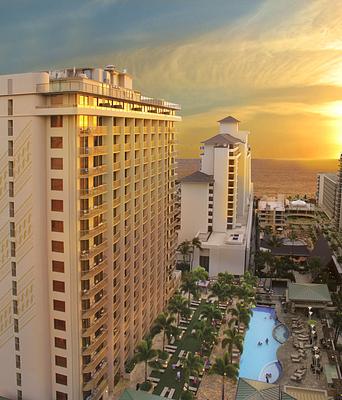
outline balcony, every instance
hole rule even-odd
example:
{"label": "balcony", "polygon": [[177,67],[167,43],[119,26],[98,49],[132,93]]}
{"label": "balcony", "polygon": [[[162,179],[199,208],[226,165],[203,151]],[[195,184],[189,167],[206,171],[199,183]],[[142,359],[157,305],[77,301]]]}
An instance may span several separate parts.
{"label": "balcony", "polygon": [[105,232],[107,226],[106,222],[100,222],[98,226],[85,230],[81,230],[80,233],[80,237],[82,240],[91,238],[101,233]]}
{"label": "balcony", "polygon": [[108,128],[105,126],[98,126],[96,127],[90,127],[84,128],[80,127],[79,130],[79,135],[83,137],[92,136],[99,136],[106,135],[108,132]]}
{"label": "balcony", "polygon": [[84,289],[82,292],[82,300],[85,300],[90,298],[94,296],[100,291],[105,288],[107,284],[107,280],[104,278],[96,284],[94,284],[91,288],[87,289]]}
{"label": "balcony", "polygon": [[120,162],[118,161],[119,162],[114,162],[113,165],[113,171],[119,171],[120,169]]}
{"label": "balcony", "polygon": [[107,211],[107,203],[102,203],[102,204],[98,206],[94,206],[94,207],[89,209],[80,211],[80,218],[81,220],[88,219],[92,217],[103,213]]}
{"label": "balcony", "polygon": [[121,184],[121,183],[120,179],[113,181],[113,189],[116,189],[120,188]]}
{"label": "balcony", "polygon": [[100,334],[100,335],[95,338],[95,336],[92,340],[92,343],[88,346],[83,348],[83,352],[82,352],[84,356],[86,355],[90,355],[99,347],[102,342],[106,339],[107,329],[104,329]]}
{"label": "balcony", "polygon": [[113,152],[115,153],[120,152],[120,144],[114,144],[113,147]]}
{"label": "balcony", "polygon": [[82,314],[82,318],[84,319],[92,317],[96,312],[97,312],[105,305],[108,298],[107,294],[106,296],[105,294],[99,301],[95,302],[91,305],[89,309],[83,311]]}
{"label": "balcony", "polygon": [[121,236],[120,233],[116,233],[113,237],[113,244],[119,241]]}
{"label": "balcony", "polygon": [[93,391],[92,393],[91,400],[98,400],[101,398],[102,398],[104,390],[108,387],[107,379],[104,379]]}
{"label": "balcony", "polygon": [[[83,337],[88,337],[95,333],[99,328],[107,322],[107,313],[104,313],[101,317],[94,322],[93,323],[89,328],[83,329],[82,336]],[[105,329],[104,327],[103,329]]]}
{"label": "balcony", "polygon": [[107,165],[103,165],[99,166],[90,168],[81,168],[79,174],[81,176],[92,176],[104,174],[106,173],[108,169]]}
{"label": "balcony", "polygon": [[89,269],[88,271],[82,271],[82,277],[80,277],[84,280],[86,280],[90,279],[107,267],[107,260],[105,259],[103,260],[97,264],[93,264]]}
{"label": "balcony", "polygon": [[103,184],[101,185],[96,187],[84,189],[80,189],[80,197],[85,198],[92,196],[94,196],[106,193],[108,189],[107,188],[107,184]]}
{"label": "balcony", "polygon": [[107,147],[105,146],[96,146],[92,147],[80,147],[79,152],[80,155],[82,156],[95,155],[106,154],[107,152]]}
{"label": "balcony", "polygon": [[105,345],[100,351],[92,356],[92,360],[87,364],[83,366],[83,373],[87,373],[92,372],[95,368],[102,360],[106,355],[107,351],[107,347]]}
{"label": "balcony", "polygon": [[80,259],[83,260],[87,260],[102,252],[106,250],[108,245],[107,240],[105,240],[105,241],[98,245],[95,245],[91,248],[87,250],[83,250],[80,255]]}
{"label": "balcony", "polygon": [[108,365],[107,361],[104,361],[101,367],[97,372],[93,373],[91,378],[88,382],[84,384],[83,389],[83,391],[87,391],[95,389],[98,383],[102,376],[104,376],[104,381],[106,381],[106,377],[107,365]]}

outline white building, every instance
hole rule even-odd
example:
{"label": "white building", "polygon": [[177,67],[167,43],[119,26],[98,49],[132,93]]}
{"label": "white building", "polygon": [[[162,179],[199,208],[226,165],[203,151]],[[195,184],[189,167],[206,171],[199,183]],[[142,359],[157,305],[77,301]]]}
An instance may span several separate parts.
{"label": "white building", "polygon": [[286,223],[285,214],[285,195],[277,195],[277,197],[264,197],[259,200],[257,209],[259,225],[261,228],[270,227],[273,232],[280,231],[282,230]]}
{"label": "white building", "polygon": [[125,362],[133,356],[136,345],[148,332],[156,317],[164,308],[175,286],[175,248],[177,244],[175,225],[175,123],[181,119],[175,115],[180,106],[165,101],[146,97],[132,89],[132,77],[110,66],[103,68],[80,68],[49,72],[28,73],[0,76],[0,395],[11,399],[40,400],[105,400],[124,371]]}
{"label": "white building", "polygon": [[201,240],[202,251],[195,250],[194,259],[194,265],[200,265],[206,268],[211,276],[217,276],[218,272],[228,271],[233,274],[238,275],[243,274],[249,262],[251,232],[253,208],[253,195],[251,179],[251,155],[248,140],[249,132],[239,130],[239,121],[230,116],[219,121],[219,133],[203,142],[203,152],[201,156],[201,167],[199,171],[181,179],[181,229],[179,235],[179,242],[197,237]]}

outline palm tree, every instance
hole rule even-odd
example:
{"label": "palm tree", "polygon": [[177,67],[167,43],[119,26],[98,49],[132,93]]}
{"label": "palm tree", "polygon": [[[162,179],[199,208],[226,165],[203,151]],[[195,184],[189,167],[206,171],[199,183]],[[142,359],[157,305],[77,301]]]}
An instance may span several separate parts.
{"label": "palm tree", "polygon": [[136,361],[139,362],[144,362],[145,366],[145,382],[147,382],[147,371],[148,361],[154,358],[159,354],[156,350],[152,349],[152,341],[149,337],[148,339],[141,341],[139,345],[137,347],[137,353],[135,356]]}
{"label": "palm tree", "polygon": [[222,282],[218,281],[215,281],[211,286],[211,290],[212,294],[208,297],[217,297],[219,302],[225,302],[228,300],[227,285]]}
{"label": "palm tree", "polygon": [[208,273],[203,267],[199,266],[195,268],[194,268],[191,273],[194,278],[197,281],[206,281],[208,278]]}
{"label": "palm tree", "polygon": [[181,313],[184,312],[185,309],[187,309],[187,302],[182,295],[178,294],[175,294],[170,300],[168,305],[168,309],[172,314],[176,314],[177,316],[177,325],[179,325],[179,321]]}
{"label": "palm tree", "polygon": [[222,392],[221,399],[224,400],[224,396],[225,380],[226,377],[236,380],[238,375],[238,370],[237,366],[231,363],[230,362],[229,356],[227,352],[222,356],[224,357],[218,357],[216,358],[211,370],[211,373],[216,374],[222,376]]}
{"label": "palm tree", "polygon": [[191,249],[191,243],[189,240],[185,240],[179,244],[177,249],[180,253],[182,255],[183,261],[183,267],[187,265],[189,266],[190,257]]}
{"label": "palm tree", "polygon": [[228,329],[224,331],[225,336],[222,341],[222,348],[228,347],[228,352],[230,355],[230,361],[232,364],[232,360],[233,354],[232,356],[232,351],[234,347],[235,346],[240,352],[241,353],[243,349],[243,337],[234,329]]}
{"label": "palm tree", "polygon": [[188,306],[190,306],[190,305],[191,293],[195,299],[198,297],[199,288],[198,287],[196,278],[191,274],[193,273],[185,273],[183,277],[183,281],[181,285],[181,290],[182,290],[188,293]]}
{"label": "palm tree", "polygon": [[202,249],[201,244],[201,242],[199,238],[198,237],[194,237],[191,242],[191,255],[190,270],[192,270],[193,259],[194,257],[194,252],[196,248],[200,250]]}
{"label": "palm tree", "polygon": [[201,353],[205,350],[210,350],[211,346],[217,342],[216,336],[214,332],[214,328],[210,325],[204,321],[199,321],[194,327],[196,330],[195,337],[199,340]]}
{"label": "palm tree", "polygon": [[201,312],[202,315],[206,317],[208,322],[211,324],[213,320],[220,320],[222,319],[222,315],[220,310],[217,306],[216,304],[206,304],[203,308]]}
{"label": "palm tree", "polygon": [[164,352],[165,344],[165,339],[167,335],[167,332],[171,332],[172,328],[173,325],[172,325],[175,320],[175,318],[171,315],[166,314],[168,313],[162,313],[157,316],[157,317],[154,324],[153,330],[157,333],[163,332],[162,349]]}
{"label": "palm tree", "polygon": [[194,376],[199,376],[200,373],[204,366],[203,358],[198,355],[195,355],[191,353],[189,353],[187,358],[184,358],[182,361],[183,369],[183,373],[185,382],[188,382],[191,375]]}
{"label": "palm tree", "polygon": [[288,237],[291,241],[292,242],[291,249],[291,258],[293,258],[294,248],[294,243],[297,238],[298,237],[296,233],[292,230],[288,236]]}
{"label": "palm tree", "polygon": [[234,280],[234,276],[231,274],[227,272],[220,272],[218,275],[218,281],[227,284],[233,284]]}
{"label": "palm tree", "polygon": [[268,245],[274,248],[276,247],[280,247],[282,243],[282,240],[278,237],[274,235],[273,235],[267,239],[267,243],[270,244]]}

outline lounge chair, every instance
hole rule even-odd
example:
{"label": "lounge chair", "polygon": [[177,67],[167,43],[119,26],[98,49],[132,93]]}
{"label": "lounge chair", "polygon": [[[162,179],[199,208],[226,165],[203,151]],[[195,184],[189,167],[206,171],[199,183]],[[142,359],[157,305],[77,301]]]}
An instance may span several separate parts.
{"label": "lounge chair", "polygon": [[304,377],[299,377],[295,375],[293,375],[289,378],[292,380],[297,382],[301,382],[303,378]]}
{"label": "lounge chair", "polygon": [[175,389],[173,388],[171,388],[169,393],[167,397],[171,399],[173,396],[175,392]]}
{"label": "lounge chair", "polygon": [[169,388],[168,387],[164,387],[163,390],[160,395],[162,397],[166,397],[166,395],[169,390]]}

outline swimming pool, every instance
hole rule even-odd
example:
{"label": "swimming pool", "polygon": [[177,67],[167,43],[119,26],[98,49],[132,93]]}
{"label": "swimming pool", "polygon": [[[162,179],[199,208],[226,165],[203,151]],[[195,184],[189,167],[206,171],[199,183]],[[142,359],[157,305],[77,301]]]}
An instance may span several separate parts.
{"label": "swimming pool", "polygon": [[[276,317],[275,310],[267,307],[257,307],[252,310],[253,314],[250,321],[249,328],[246,333],[244,343],[243,352],[241,356],[240,365],[239,377],[262,381],[266,382],[266,374],[269,374],[269,383],[274,383],[278,379],[281,372],[281,367],[276,354],[277,350],[281,344],[273,337],[272,333],[276,323],[275,319]],[[266,339],[268,339],[268,344],[265,343]],[[263,343],[258,346],[258,342]]]}

